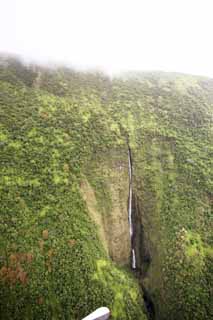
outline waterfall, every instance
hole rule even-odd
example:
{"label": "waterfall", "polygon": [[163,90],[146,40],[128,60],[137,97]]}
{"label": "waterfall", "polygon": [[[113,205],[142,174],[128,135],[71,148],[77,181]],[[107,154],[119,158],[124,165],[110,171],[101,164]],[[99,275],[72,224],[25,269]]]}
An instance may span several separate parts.
{"label": "waterfall", "polygon": [[133,231],[132,216],[132,169],[131,156],[131,152],[129,147],[128,149],[128,160],[129,178],[129,194],[128,211],[129,229],[130,234],[131,248],[131,263],[132,269],[136,269],[136,258],[135,251],[133,247],[133,235],[134,229]]}
{"label": "waterfall", "polygon": [[136,250],[132,249],[132,269],[136,269],[136,258],[135,251]]}

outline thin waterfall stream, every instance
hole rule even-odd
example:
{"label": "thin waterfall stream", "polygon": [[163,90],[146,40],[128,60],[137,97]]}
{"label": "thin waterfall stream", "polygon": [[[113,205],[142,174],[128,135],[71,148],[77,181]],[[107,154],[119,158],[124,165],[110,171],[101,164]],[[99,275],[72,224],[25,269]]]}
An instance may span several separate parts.
{"label": "thin waterfall stream", "polygon": [[128,211],[129,229],[130,234],[131,248],[131,265],[132,269],[136,269],[136,259],[135,250],[133,246],[133,240],[134,232],[132,220],[132,168],[131,151],[129,147],[128,149],[128,162],[129,180],[129,192]]}

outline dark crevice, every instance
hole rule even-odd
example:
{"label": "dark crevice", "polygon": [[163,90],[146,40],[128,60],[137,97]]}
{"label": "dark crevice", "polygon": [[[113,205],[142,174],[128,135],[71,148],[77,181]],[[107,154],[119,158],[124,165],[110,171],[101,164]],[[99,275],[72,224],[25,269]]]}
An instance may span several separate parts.
{"label": "dark crevice", "polygon": [[143,280],[146,276],[151,262],[151,258],[150,251],[148,245],[148,241],[147,241],[143,223],[143,215],[142,217],[138,199],[133,192],[132,209],[132,214],[133,222],[134,236],[132,240],[136,255],[136,262],[137,262],[135,271],[135,275],[138,279],[140,285],[142,289],[144,302],[146,308],[147,316],[149,320],[155,320],[155,308],[153,300],[150,294],[143,284]]}
{"label": "dark crevice", "polygon": [[[135,250],[136,264],[136,268],[132,268],[132,270],[137,278],[143,292],[143,297],[148,319],[151,320],[155,320],[156,316],[155,315],[155,308],[153,300],[150,294],[143,284],[143,280],[146,276],[152,260],[151,257],[149,247],[143,222],[143,217],[142,210],[140,210],[140,203],[134,191],[134,183],[133,178],[130,182],[132,185],[132,199],[131,203],[132,207],[132,229],[133,231],[131,239],[131,253],[133,248]],[[128,144],[128,151],[130,156],[131,162],[131,167],[133,168],[132,156],[130,148]],[[130,262],[132,267],[132,253]],[[129,206],[129,199],[128,204]]]}
{"label": "dark crevice", "polygon": [[152,299],[149,293],[143,285],[142,283],[141,285],[143,292],[143,297],[147,313],[148,319],[151,320],[155,320],[156,316],[155,318],[155,307]]}
{"label": "dark crevice", "polygon": [[136,252],[137,262],[137,270],[143,279],[146,275],[148,270],[151,262],[151,257],[147,238],[146,237],[145,229],[143,223],[143,216],[142,216],[138,200],[134,193],[133,194],[133,211],[132,209],[133,215],[133,225],[134,231],[133,244],[135,248]]}

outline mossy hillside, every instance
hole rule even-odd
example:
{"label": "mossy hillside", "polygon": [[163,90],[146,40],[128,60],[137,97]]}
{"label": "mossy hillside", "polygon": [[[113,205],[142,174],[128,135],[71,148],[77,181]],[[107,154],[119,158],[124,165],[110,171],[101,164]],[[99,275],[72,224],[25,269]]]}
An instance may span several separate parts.
{"label": "mossy hillside", "polygon": [[[204,79],[178,75],[172,76],[168,79],[163,75],[149,74],[144,77],[128,78],[121,82],[117,78],[114,93],[115,106],[119,108],[125,128],[129,132],[133,161],[134,188],[141,211],[141,219],[148,241],[147,245],[152,259],[147,276],[143,281],[145,286],[149,291],[154,301],[158,319],[180,319],[208,319],[212,316],[210,283],[212,278],[209,262],[212,258],[211,252],[212,240],[212,120],[211,80],[207,91]],[[183,227],[186,232],[187,238],[200,244],[187,250],[178,248],[178,243],[181,247],[181,240],[179,236]]]}
{"label": "mossy hillside", "polygon": [[[27,303],[22,297],[24,287],[20,286],[20,295],[11,295],[11,288],[5,296],[13,297],[13,305],[31,305],[30,310],[21,309],[22,315],[30,312],[48,317],[51,313],[75,319],[101,304],[105,304],[113,308],[114,318],[140,319],[141,314],[131,295],[125,303],[128,310],[124,309],[125,295],[119,292],[127,287],[115,283],[121,270],[113,269],[111,282],[103,279],[111,276],[109,272],[109,261],[102,248],[80,192],[81,183],[86,176],[95,194],[98,210],[103,217],[112,212],[115,190],[119,189],[120,182],[114,169],[114,149],[121,158],[120,162],[126,162],[127,141],[132,149],[134,191],[139,205],[147,241],[146,245],[150,251],[152,260],[146,277],[143,281],[155,303],[157,319],[210,319],[211,311],[212,251],[212,207],[212,120],[213,88],[212,81],[208,79],[175,74],[153,73],[134,75],[123,80],[118,78],[111,81],[100,74],[90,75],[75,72],[62,68],[51,70],[34,67],[21,72],[18,68],[7,76],[7,67],[3,66],[4,78],[1,84],[1,148],[4,167],[2,185],[4,203],[2,213],[10,227],[5,226],[2,238],[10,254],[23,253],[23,249],[14,247],[14,238],[23,245],[25,239],[16,230],[30,230],[26,242],[26,253],[42,249],[53,233],[53,239],[60,234],[62,238],[57,243],[62,253],[60,257],[47,250],[46,264],[40,267],[34,259],[36,271],[47,269],[53,257],[56,266],[55,279],[67,272],[66,284],[64,292],[60,280],[47,281],[41,296],[37,290],[32,303]],[[73,259],[62,248],[68,241]],[[125,272],[127,286],[137,288]],[[31,255],[19,256],[14,259],[23,259],[27,265]],[[16,193],[23,199],[19,208],[16,204]],[[86,276],[82,275],[81,287],[77,284],[86,267]],[[36,275],[33,288],[40,287]],[[19,277],[25,283],[25,269]],[[56,283],[53,290],[47,290],[52,282]],[[82,247],[78,250],[79,258],[75,250],[80,242]],[[43,301],[43,292],[51,297]],[[91,293],[85,294],[85,288],[91,288]],[[15,74],[15,82],[11,80],[11,74]],[[122,191],[120,200],[125,198]],[[11,219],[15,211],[15,221]],[[46,235],[48,229],[48,239],[43,239]],[[62,220],[57,219],[62,213]],[[63,291],[62,297],[57,293]]]}
{"label": "mossy hillside", "polygon": [[[107,305],[112,311],[114,319],[145,319],[139,290],[135,280],[122,270],[118,271],[108,258],[97,235],[96,228],[89,216],[80,192],[81,172],[83,165],[90,160],[93,152],[107,149],[116,143],[116,136],[107,124],[107,120],[99,118],[97,110],[101,108],[93,97],[82,99],[80,106],[70,98],[64,99],[24,85],[20,82],[16,85],[6,81],[1,81],[1,107],[0,111],[1,125],[1,266],[1,319],[33,319],[38,318],[45,319],[49,318],[60,319],[79,319],[101,305]],[[102,273],[98,272],[98,261],[103,261]],[[104,273],[108,277],[110,271],[110,278],[104,282]],[[123,296],[129,302],[124,305]]]}

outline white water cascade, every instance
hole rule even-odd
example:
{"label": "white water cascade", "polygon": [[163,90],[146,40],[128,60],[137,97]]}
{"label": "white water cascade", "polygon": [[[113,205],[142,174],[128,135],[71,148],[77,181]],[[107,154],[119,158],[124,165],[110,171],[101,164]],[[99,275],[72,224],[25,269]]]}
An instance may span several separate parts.
{"label": "white water cascade", "polygon": [[128,149],[128,159],[129,177],[129,194],[128,211],[129,227],[131,246],[131,258],[132,264],[131,262],[132,269],[136,269],[136,259],[135,250],[134,250],[132,242],[133,242],[133,232],[132,215],[132,171],[131,154],[130,149]]}

